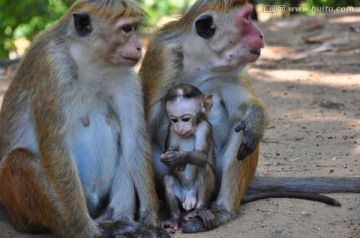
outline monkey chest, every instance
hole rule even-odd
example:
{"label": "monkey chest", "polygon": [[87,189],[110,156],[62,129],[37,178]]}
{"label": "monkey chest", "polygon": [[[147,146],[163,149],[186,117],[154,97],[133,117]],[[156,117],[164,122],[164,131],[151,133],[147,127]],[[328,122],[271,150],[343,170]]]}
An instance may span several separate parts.
{"label": "monkey chest", "polygon": [[95,108],[80,116],[75,123],[74,131],[72,139],[72,149],[79,173],[80,179],[85,189],[89,194],[94,193],[96,194],[104,192],[99,190],[106,190],[110,184],[118,164],[118,127],[115,121],[113,120],[108,112],[106,105],[102,105],[96,108]]}
{"label": "monkey chest", "polygon": [[[177,176],[179,180],[184,189],[193,187],[197,177],[197,166],[189,164],[187,164],[185,170],[183,171],[177,171],[176,169],[175,173],[177,173]],[[189,138],[179,140],[179,151],[193,151],[195,148],[195,137],[193,136],[187,137]]]}

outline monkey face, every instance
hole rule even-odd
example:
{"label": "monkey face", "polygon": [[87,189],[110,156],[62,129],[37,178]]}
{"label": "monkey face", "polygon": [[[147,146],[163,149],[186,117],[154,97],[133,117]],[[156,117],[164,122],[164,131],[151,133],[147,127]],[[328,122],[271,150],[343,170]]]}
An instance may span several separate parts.
{"label": "monkey face", "polygon": [[191,65],[199,65],[199,63],[212,70],[219,70],[223,71],[235,68],[242,64],[244,65],[249,62],[253,62],[259,58],[261,50],[264,46],[263,36],[261,32],[253,23],[251,19],[251,15],[253,7],[249,5],[243,5],[223,13],[207,12],[202,13],[194,20],[190,34],[187,35],[184,45],[184,51],[185,61],[189,59],[197,62],[187,62]]}
{"label": "monkey face", "polygon": [[115,20],[114,24],[109,25],[99,19],[91,19],[88,13],[81,12],[73,13],[74,26],[78,39],[79,40],[93,49],[95,53],[108,63],[120,66],[134,66],[140,59],[142,55],[142,47],[139,41],[137,33],[137,28],[143,17],[129,17],[125,18],[121,17]]}
{"label": "monkey face", "polygon": [[137,28],[142,18],[136,17],[132,18],[121,18],[116,21],[110,32],[109,36],[106,40],[107,44],[104,54],[105,57],[113,64],[124,66],[134,66],[140,59],[142,55],[142,47],[139,41],[137,33]]}
{"label": "monkey face", "polygon": [[166,108],[169,119],[175,130],[178,135],[185,138],[191,135],[195,132],[198,118],[201,113],[201,103],[198,99],[190,98],[191,99],[184,98],[180,98],[173,101],[168,101],[166,104]]}

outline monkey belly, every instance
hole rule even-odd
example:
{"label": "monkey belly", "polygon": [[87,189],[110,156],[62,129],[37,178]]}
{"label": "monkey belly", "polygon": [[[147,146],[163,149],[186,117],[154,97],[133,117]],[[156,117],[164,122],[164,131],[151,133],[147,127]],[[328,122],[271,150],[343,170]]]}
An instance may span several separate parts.
{"label": "monkey belly", "polygon": [[197,166],[193,165],[187,164],[185,170],[183,171],[179,171],[175,169],[172,172],[178,180],[184,190],[188,190],[194,188],[198,172]]}
{"label": "monkey belly", "polygon": [[[185,170],[183,171],[179,171],[175,169],[172,171],[178,179],[180,183],[184,189],[188,188],[192,188],[194,187],[197,176],[197,166],[189,164],[187,164]],[[179,144],[179,151],[193,151],[195,148],[195,138],[192,134],[192,136],[185,138],[181,138],[181,136],[178,140]]]}
{"label": "monkey belly", "polygon": [[73,133],[73,138],[71,143],[73,153],[84,192],[89,204],[96,205],[104,194],[109,190],[116,170],[118,165],[118,135],[116,128],[115,121],[110,118],[107,114],[97,111],[93,111],[86,116],[79,119],[76,129]]}

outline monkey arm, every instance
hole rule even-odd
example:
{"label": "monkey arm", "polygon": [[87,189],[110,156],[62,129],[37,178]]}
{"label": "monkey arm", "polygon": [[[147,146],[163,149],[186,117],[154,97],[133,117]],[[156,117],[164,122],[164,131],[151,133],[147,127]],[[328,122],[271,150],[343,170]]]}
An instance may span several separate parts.
{"label": "monkey arm", "polygon": [[[34,111],[34,118],[40,156],[40,161],[43,172],[46,179],[50,184],[57,201],[54,205],[66,224],[68,229],[75,227],[83,227],[85,234],[92,233],[89,231],[100,231],[96,224],[91,218],[88,212],[84,195],[79,177],[78,177],[74,158],[69,150],[71,147],[66,139],[67,134],[69,131],[69,125],[68,120],[65,116],[65,111],[70,111],[73,106],[62,103],[65,102],[72,102],[71,97],[75,96],[77,87],[70,87],[67,84],[67,92],[66,96],[62,93],[65,82],[74,81],[68,76],[63,75],[55,77],[56,76],[49,77],[42,81],[42,86],[37,88],[32,100]],[[72,231],[75,236],[79,231]],[[68,236],[72,236],[71,232]],[[65,70],[62,72],[69,72]]]}
{"label": "monkey arm", "polygon": [[184,162],[185,163],[187,163],[198,166],[204,166],[206,163],[208,159],[207,154],[201,151],[195,150],[194,151],[184,152],[182,152],[180,156]]}
{"label": "monkey arm", "polygon": [[[150,139],[145,127],[144,112],[142,108],[142,99],[138,105],[129,108],[128,105],[134,104],[143,95],[140,95],[141,90],[137,80],[132,79],[126,82],[126,87],[113,87],[113,105],[115,110],[118,115],[122,135],[133,135],[131,139],[126,136],[121,136],[120,140],[122,151],[122,158],[125,162],[128,171],[134,181],[134,184],[140,199],[140,220],[142,224],[147,225],[155,226],[157,221],[157,210],[158,212],[157,196],[154,183],[155,183],[151,159],[151,150]],[[122,91],[128,88],[138,89],[131,93],[128,91]],[[142,172],[138,172],[139,168],[141,168]]]}
{"label": "monkey arm", "polygon": [[204,152],[193,150],[195,151],[168,151],[162,155],[161,156],[161,161],[167,165],[171,167],[178,167],[180,168],[184,167],[187,163],[198,166],[203,166],[206,164],[207,160],[207,156]]}
{"label": "monkey arm", "polygon": [[170,167],[185,166],[187,163],[198,166],[205,166],[208,160],[208,156],[212,145],[212,140],[211,125],[205,120],[203,120],[198,123],[195,133],[195,143],[193,151],[176,151],[179,147],[179,143],[177,140],[178,136],[174,130],[172,129],[169,130],[169,134],[171,138],[169,142],[169,149],[166,153],[161,156],[161,161]]}
{"label": "monkey arm", "polygon": [[169,123],[168,129],[168,133],[166,137],[165,147],[166,151],[178,151],[179,149],[179,138],[172,125],[170,124]]}
{"label": "monkey arm", "polygon": [[253,152],[259,143],[264,134],[266,128],[268,124],[268,115],[264,105],[260,99],[253,97],[239,107],[240,112],[243,116],[239,124],[235,129],[235,132],[243,131],[243,140],[239,148],[237,158],[239,161],[244,159]]}
{"label": "monkey arm", "polygon": [[203,119],[198,122],[198,124],[195,133],[195,147],[193,151],[186,152],[182,152],[180,156],[180,158],[185,162],[183,163],[187,163],[198,166],[205,166],[208,161],[210,156],[209,155],[210,151],[212,151],[213,144],[212,137],[212,132],[210,123],[207,120]]}

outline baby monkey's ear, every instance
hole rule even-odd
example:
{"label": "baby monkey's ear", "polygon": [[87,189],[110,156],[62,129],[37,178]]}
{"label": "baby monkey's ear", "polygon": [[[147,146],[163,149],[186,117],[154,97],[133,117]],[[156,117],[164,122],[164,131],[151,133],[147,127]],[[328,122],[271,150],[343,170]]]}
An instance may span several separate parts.
{"label": "baby monkey's ear", "polygon": [[202,109],[205,114],[209,113],[209,112],[211,109],[213,105],[212,100],[213,95],[209,95],[205,96],[202,102],[203,109]]}

